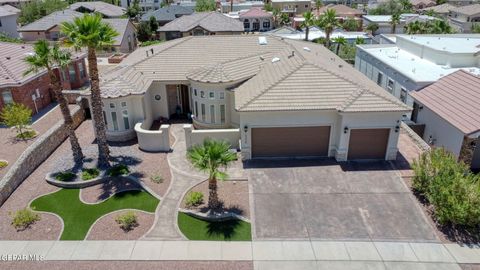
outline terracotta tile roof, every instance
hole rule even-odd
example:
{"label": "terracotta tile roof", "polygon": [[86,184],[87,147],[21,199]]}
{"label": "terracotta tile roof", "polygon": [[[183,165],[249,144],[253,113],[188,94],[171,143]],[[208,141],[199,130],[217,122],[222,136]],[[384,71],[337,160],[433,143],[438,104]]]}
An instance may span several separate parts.
{"label": "terracotta tile roof", "polygon": [[346,112],[410,111],[408,107],[321,45],[299,41],[285,40],[274,37],[267,37],[267,45],[259,45],[259,35],[240,35],[236,36],[219,36],[187,37],[136,51],[124,60],[120,66],[101,77],[102,98],[110,98],[145,93],[154,81],[185,81],[189,79],[213,83],[246,81],[235,89],[235,108],[241,111],[304,110],[322,109]]}
{"label": "terracotta tile roof", "polygon": [[274,16],[270,13],[263,10],[262,8],[258,7],[252,7],[252,8],[245,12],[240,13],[239,18],[270,18]]}
{"label": "terracotta tile roof", "polygon": [[120,17],[125,14],[126,10],[126,9],[119,6],[114,5],[101,1],[93,1],[89,2],[77,2],[69,6],[69,9],[79,11],[82,7],[93,12],[94,11],[102,14],[106,17],[110,17],[111,18],[116,17]]}
{"label": "terracotta tile roof", "polygon": [[189,31],[198,26],[203,28],[208,31],[213,32],[221,31],[232,32],[244,32],[243,23],[238,20],[228,17],[221,13],[215,12],[203,12],[199,13],[194,13],[189,15],[185,15],[170,22],[166,24],[158,29],[159,32],[170,31],[174,31],[185,32]]}
{"label": "terracotta tile roof", "polygon": [[474,75],[464,70],[459,70],[418,91],[410,93],[412,97],[467,135],[475,132],[480,131],[480,77]]}
{"label": "terracotta tile roof", "polygon": [[474,15],[480,13],[480,4],[474,4],[472,5],[468,5],[455,8],[451,10],[453,12],[468,15]]}
{"label": "terracotta tile roof", "polygon": [[326,12],[327,9],[332,9],[336,11],[337,16],[350,16],[361,15],[364,13],[360,10],[354,9],[349,7],[345,5],[340,4],[336,5],[332,4],[328,4],[328,5],[321,7],[318,12],[316,11],[318,10],[314,9],[314,14],[318,15],[317,16],[322,14]]}

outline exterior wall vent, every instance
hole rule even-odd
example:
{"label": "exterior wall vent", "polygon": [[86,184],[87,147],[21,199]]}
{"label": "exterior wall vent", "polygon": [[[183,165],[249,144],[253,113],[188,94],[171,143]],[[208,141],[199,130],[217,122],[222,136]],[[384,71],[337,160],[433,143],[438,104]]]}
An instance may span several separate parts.
{"label": "exterior wall vent", "polygon": [[280,58],[276,57],[275,57],[270,61],[273,63],[281,61],[280,60]]}
{"label": "exterior wall vent", "polygon": [[259,36],[261,37],[258,37],[258,41],[259,45],[267,45],[267,43],[268,45],[267,38],[263,36]]}

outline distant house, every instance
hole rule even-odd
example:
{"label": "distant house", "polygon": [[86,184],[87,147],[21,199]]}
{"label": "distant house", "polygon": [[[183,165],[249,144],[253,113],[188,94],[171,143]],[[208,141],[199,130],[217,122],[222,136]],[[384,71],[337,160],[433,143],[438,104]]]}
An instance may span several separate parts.
{"label": "distant house", "polygon": [[411,3],[414,10],[420,10],[428,7],[432,7],[436,5],[436,2],[432,0],[410,0],[410,4]]}
{"label": "distant house", "polygon": [[15,38],[19,37],[19,34],[17,30],[17,21],[20,11],[20,10],[12,6],[8,5],[3,5],[5,6],[0,6],[0,33],[2,33],[10,37]]}
{"label": "distant house", "polygon": [[186,7],[178,5],[172,5],[162,8],[160,8],[154,11],[150,11],[141,16],[141,20],[144,21],[149,21],[149,20],[152,16],[156,19],[160,26],[162,26],[184,15],[189,15],[193,13],[194,9],[190,7]]}
{"label": "distant house", "polygon": [[281,13],[286,13],[290,16],[288,17],[293,17],[297,15],[301,15],[305,12],[313,10],[312,9],[312,2],[309,0],[271,0],[272,6],[274,8],[279,9]]}
{"label": "distant house", "polygon": [[[64,22],[71,22],[76,17],[84,16],[79,12],[69,9],[55,12],[20,28],[18,30],[25,41],[35,41],[39,39],[44,39],[52,41],[58,41],[61,37],[60,28],[60,24]],[[133,51],[137,45],[135,30],[134,25],[127,19],[103,19],[103,21],[109,23],[120,34],[115,38],[115,42],[113,45],[113,50],[127,53]]]}
{"label": "distant house", "polygon": [[233,5],[233,10],[231,10],[231,2],[229,1],[221,1],[219,4],[222,13],[237,12],[248,10],[252,8],[263,8],[264,6],[264,2],[262,1],[236,1],[234,0]]}
{"label": "distant house", "polygon": [[[37,73],[33,73],[25,76],[24,72],[28,67],[24,60],[27,55],[33,53],[33,45],[12,43],[0,42],[0,73],[3,74],[0,78],[0,110],[7,104],[14,102],[23,104],[30,108],[35,113],[52,102],[54,98],[51,88],[50,79],[45,69]],[[86,53],[73,53],[71,62],[69,66],[63,70],[56,69],[55,71],[61,80],[64,89],[69,90],[79,88],[89,81],[85,62]]]}
{"label": "distant house", "polygon": [[21,4],[27,3],[33,1],[31,0],[0,0],[0,5],[8,5],[13,6],[19,8]]}
{"label": "distant house", "polygon": [[444,18],[448,18],[451,10],[456,8],[457,7],[447,3],[444,3],[444,4],[428,7],[420,10],[420,12],[424,14],[428,12],[429,11],[431,11],[443,17]]}
{"label": "distant house", "polygon": [[259,32],[270,31],[273,27],[273,15],[265,11],[260,8],[252,8],[247,11],[239,13],[239,20],[243,23],[245,32],[256,32],[261,31]]}
{"label": "distant house", "polygon": [[459,70],[418,91],[411,92],[411,96],[415,99],[414,108],[412,115],[412,120],[419,124],[424,124],[423,139],[435,147],[443,147],[452,153],[474,169],[480,169],[480,77],[463,70]]}
{"label": "distant house", "polygon": [[119,18],[125,14],[126,10],[127,9],[114,5],[101,1],[93,1],[91,2],[77,2],[69,6],[69,9],[74,10],[78,12],[85,13],[91,13],[96,12],[101,14],[105,18]]}
{"label": "distant house", "polygon": [[[339,29],[335,29],[331,34],[331,38],[333,39],[341,37],[345,38],[346,42],[350,44],[354,44],[357,39],[363,39],[366,45],[372,43],[371,38],[367,33],[363,32],[356,32],[346,31]],[[268,34],[279,37],[284,38],[298,40],[305,40],[305,29],[296,29],[289,27],[281,27],[283,28],[278,28],[267,33]],[[309,35],[308,39],[311,41],[321,38],[325,38],[327,36],[323,30],[316,27],[311,27],[309,31]]]}
{"label": "distant house", "polygon": [[464,6],[471,5],[477,3],[477,1],[475,0],[447,0],[447,3],[455,6]]}
{"label": "distant house", "polygon": [[470,33],[472,28],[473,24],[480,23],[480,4],[472,4],[474,5],[463,6],[455,8],[450,11],[450,19],[451,25],[457,29],[458,31],[466,33]]}
{"label": "distant house", "polygon": [[221,13],[215,12],[204,12],[200,13],[194,13],[190,15],[186,15],[176,19],[173,21],[164,25],[157,30],[159,34],[160,39],[170,40],[182,37],[188,36],[211,35],[229,35],[240,34],[244,32],[243,23],[235,19],[228,17]]}
{"label": "distant house", "polygon": [[[378,30],[373,33],[374,35],[383,34],[390,34],[392,31],[391,19],[391,15],[364,15],[362,20],[363,20],[362,24],[365,29],[370,24],[375,23],[379,26]],[[398,25],[396,25],[395,34],[400,34],[404,33],[404,26],[410,22],[419,21],[423,22],[427,21],[436,20],[437,18],[425,15],[413,14],[400,14],[400,21]]]}
{"label": "distant house", "polygon": [[360,19],[364,13],[363,11],[356,9],[354,9],[345,5],[341,4],[328,4],[328,5],[321,7],[317,12],[317,9],[314,9],[313,12],[317,17],[324,14],[328,9],[332,9],[335,10],[337,18],[344,20],[345,19],[349,18],[353,18]]}

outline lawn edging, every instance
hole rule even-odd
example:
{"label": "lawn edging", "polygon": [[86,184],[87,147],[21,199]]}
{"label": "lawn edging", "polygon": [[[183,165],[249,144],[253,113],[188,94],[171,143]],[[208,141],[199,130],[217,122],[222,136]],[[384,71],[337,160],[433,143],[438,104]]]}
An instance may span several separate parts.
{"label": "lawn edging", "polygon": [[226,211],[221,213],[213,212],[210,211],[205,213],[200,212],[192,210],[181,208],[179,208],[179,212],[181,212],[194,217],[200,219],[211,222],[217,222],[231,220],[236,219],[251,223],[251,221],[247,218],[241,215],[232,212],[228,212]]}
{"label": "lawn edging", "polygon": [[[55,186],[63,188],[84,188],[99,184],[106,181],[111,177],[109,176],[108,176],[106,171],[101,171],[101,173],[96,177],[89,180],[80,180],[82,179],[75,181],[62,181],[55,179],[55,174],[58,174],[56,173],[48,173],[45,178],[48,183]],[[76,178],[81,178],[81,174],[76,174]]]}

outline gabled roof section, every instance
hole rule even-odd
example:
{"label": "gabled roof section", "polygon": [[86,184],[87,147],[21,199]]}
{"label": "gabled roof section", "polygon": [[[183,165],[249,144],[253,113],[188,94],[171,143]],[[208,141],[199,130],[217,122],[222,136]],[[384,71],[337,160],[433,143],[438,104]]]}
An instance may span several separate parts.
{"label": "gabled roof section", "polygon": [[8,5],[3,5],[5,6],[0,6],[0,17],[3,17],[15,15],[20,13],[20,10],[19,10],[12,6]]}
{"label": "gabled roof section", "polygon": [[113,18],[115,19],[103,19],[103,21],[111,25],[116,31],[119,35],[115,37],[115,41],[113,45],[116,46],[120,46],[123,39],[127,29],[129,23],[131,23],[128,18],[123,19],[117,18]]}
{"label": "gabled roof section", "polygon": [[381,93],[375,92],[370,91],[366,89],[360,89],[351,95],[349,99],[343,104],[336,109],[341,112],[375,112],[398,111],[406,111],[408,110],[404,104],[397,100],[393,100],[385,95]]}
{"label": "gabled roof section", "polygon": [[420,103],[427,107],[439,116],[458,129],[466,135],[480,131],[480,77],[463,70],[459,70],[418,91],[411,92],[411,96]]}
{"label": "gabled roof section", "polygon": [[446,3],[443,4],[430,7],[428,7],[421,10],[423,11],[427,11],[431,10],[436,13],[442,14],[449,13],[451,9],[452,10],[456,8],[456,6]]}
{"label": "gabled roof section", "polygon": [[45,31],[50,29],[64,22],[71,22],[76,17],[82,16],[82,13],[77,12],[73,10],[67,9],[66,10],[58,11],[52,13],[18,29],[19,32],[34,31]]}
{"label": "gabled roof section", "polygon": [[200,27],[208,31],[213,32],[219,31],[236,32],[243,32],[244,30],[243,23],[235,19],[229,17],[217,12],[202,12],[200,13],[194,13],[190,15],[186,15],[176,19],[166,24],[158,29],[159,32],[172,31],[186,32],[191,30],[196,27]]}
{"label": "gabled roof section", "polygon": [[69,6],[69,9],[81,12],[82,8],[83,9],[93,12],[97,12],[101,14],[105,17],[111,18],[115,18],[120,17],[125,14],[126,10],[124,8],[114,5],[101,1],[92,1],[90,2],[77,2]]}
{"label": "gabled roof section", "polygon": [[172,21],[176,19],[176,18],[180,16],[192,14],[194,12],[194,8],[193,7],[189,7],[177,5],[169,5],[169,6],[158,9],[154,11],[151,11],[143,15],[141,18],[142,21],[148,21],[152,16],[156,18],[157,21]]}
{"label": "gabled roof section", "polygon": [[245,12],[240,13],[239,18],[270,18],[274,16],[270,13],[263,10],[262,8],[258,7],[252,7],[252,8]]}
{"label": "gabled roof section", "polygon": [[457,7],[451,10],[453,12],[470,16],[470,15],[474,15],[480,13],[480,4],[475,4],[469,5]]}

